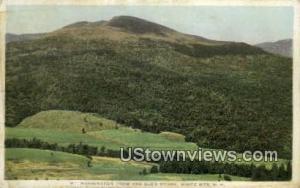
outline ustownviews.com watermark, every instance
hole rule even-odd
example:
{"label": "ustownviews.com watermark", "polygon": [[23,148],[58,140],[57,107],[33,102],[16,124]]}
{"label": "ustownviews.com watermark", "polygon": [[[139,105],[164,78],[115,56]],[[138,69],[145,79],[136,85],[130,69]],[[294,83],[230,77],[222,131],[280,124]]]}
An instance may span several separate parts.
{"label": "ustownviews.com watermark", "polygon": [[243,162],[241,161],[250,162],[248,161],[257,162],[277,162],[277,151],[246,151],[242,153],[238,153],[235,151],[213,150],[207,150],[200,148],[197,150],[174,150],[170,151],[162,150],[151,150],[147,148],[140,148],[138,147],[134,148],[128,147],[130,148],[120,148],[120,157],[122,161],[131,161],[129,160],[138,161],[146,161],[150,162],[163,161],[197,161],[195,160],[201,161],[214,162],[212,161],[221,162],[225,161],[232,162],[238,161]]}

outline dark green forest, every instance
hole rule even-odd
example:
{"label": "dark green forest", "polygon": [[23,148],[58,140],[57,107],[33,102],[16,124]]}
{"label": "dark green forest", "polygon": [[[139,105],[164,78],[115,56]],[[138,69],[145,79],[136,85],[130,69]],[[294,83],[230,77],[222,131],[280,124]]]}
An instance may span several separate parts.
{"label": "dark green forest", "polygon": [[221,45],[205,45],[205,44],[168,41],[142,35],[130,35],[126,38],[117,40],[103,37],[90,37],[89,31],[92,27],[82,31],[76,28],[71,35],[66,32],[57,32],[35,40],[14,42],[8,43],[6,49],[6,126],[14,127],[20,123],[24,118],[44,110],[57,109],[96,113],[100,115],[114,120],[125,125],[151,132],[170,131],[184,134],[187,141],[195,142],[201,147],[241,151],[247,150],[277,150],[280,158],[291,158],[292,108],[292,59],[272,55],[252,46],[241,43],[232,43]]}

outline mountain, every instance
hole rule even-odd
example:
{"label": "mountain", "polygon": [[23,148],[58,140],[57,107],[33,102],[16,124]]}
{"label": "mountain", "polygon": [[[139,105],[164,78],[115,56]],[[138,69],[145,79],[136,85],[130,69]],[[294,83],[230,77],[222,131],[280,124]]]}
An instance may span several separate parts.
{"label": "mountain", "polygon": [[[86,29],[90,30],[91,34],[95,34],[99,39],[99,33],[92,33],[95,32],[101,32],[102,37],[113,37],[112,34],[118,35],[122,35],[119,37],[125,37],[124,35],[126,32],[126,37],[131,36],[129,37],[134,37],[137,35],[142,36],[148,38],[154,37],[161,40],[170,41],[174,42],[179,41],[213,44],[225,44],[227,42],[210,40],[202,37],[190,35],[178,32],[170,28],[142,19],[134,17],[128,16],[117,16],[110,19],[112,20],[106,21],[90,22],[84,21],[71,24],[66,26],[62,29],[58,30],[57,32],[61,33],[65,32],[72,33],[80,32]],[[93,35],[89,37],[93,37]],[[109,33],[106,32],[109,31]]]}
{"label": "mountain", "polygon": [[168,33],[170,33],[175,32],[175,31],[169,28],[149,21],[134,17],[126,16],[119,16],[111,19],[107,24],[107,25],[124,29],[126,31],[131,32],[136,34],[140,34],[151,33],[164,36]]}
{"label": "mountain", "polygon": [[292,57],[292,48],[293,50],[292,46],[293,44],[292,39],[283,39],[285,40],[281,40],[274,42],[268,42],[257,44],[256,46],[268,52],[279,55],[287,57]]}
{"label": "mountain", "polygon": [[[119,39],[125,39],[129,37],[132,39],[138,37],[150,39],[158,39],[161,41],[183,44],[196,44],[207,45],[211,46],[224,45],[229,45],[234,44],[237,46],[242,45],[253,48],[253,47],[249,45],[244,43],[240,43],[221,41],[211,40],[203,37],[182,33],[174,30],[165,26],[142,19],[134,17],[128,16],[117,16],[110,19],[112,20],[106,21],[89,22],[85,21],[79,22],[68,25],[52,33],[52,35],[58,34],[63,35],[63,34],[82,35],[91,39],[95,37],[98,39],[100,38]],[[88,31],[90,35],[89,36],[80,32],[84,32]]]}
{"label": "mountain", "polygon": [[156,133],[163,131],[168,131],[183,134],[187,141],[195,142],[201,147],[241,151],[248,150],[277,150],[281,158],[291,158],[292,109],[292,62],[290,58],[272,55],[256,47],[243,43],[210,40],[203,37],[181,33],[167,27],[138,18],[123,16],[119,16],[107,21],[91,22],[80,22],[69,25],[55,31],[47,33],[41,38],[29,41],[22,41],[7,43],[6,58],[6,126],[16,126],[25,118],[40,112],[50,110],[60,110],[79,111],[89,113],[95,113],[124,125]]}
{"label": "mountain", "polygon": [[6,43],[18,41],[25,41],[37,39],[42,37],[45,34],[40,33],[34,34],[23,34],[19,35],[10,33],[7,33],[6,36]]}

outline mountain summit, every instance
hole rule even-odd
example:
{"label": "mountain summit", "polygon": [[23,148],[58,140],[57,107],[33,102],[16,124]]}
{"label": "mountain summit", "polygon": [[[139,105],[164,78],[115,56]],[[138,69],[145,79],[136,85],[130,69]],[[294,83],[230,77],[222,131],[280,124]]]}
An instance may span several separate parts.
{"label": "mountain summit", "polygon": [[164,35],[168,32],[175,32],[175,31],[169,28],[159,24],[142,19],[130,16],[115,16],[117,17],[113,17],[108,23],[107,21],[107,25],[120,28],[130,32],[139,34],[152,33],[159,35]]}
{"label": "mountain summit", "polygon": [[129,16],[116,16],[114,17],[108,21],[103,21],[105,20],[94,22],[89,22],[85,21],[79,22],[74,23],[63,28],[73,28],[86,27],[109,26],[121,29],[127,32],[129,32],[137,34],[146,34],[146,33],[150,34],[150,33],[164,36],[166,33],[171,32],[177,32],[174,30],[159,24],[145,20],[140,18]]}
{"label": "mountain summit", "polygon": [[182,33],[170,28],[157,23],[152,22],[147,20],[135,17],[129,16],[116,16],[111,19],[107,21],[87,22],[88,21],[77,22],[66,26],[54,32],[54,34],[58,33],[62,34],[63,33],[67,34],[68,36],[73,34],[79,36],[84,36],[88,38],[107,38],[115,40],[120,40],[127,38],[131,38],[130,40],[137,37],[149,38],[153,38],[171,42],[197,43],[205,45],[221,45],[227,43],[223,41],[218,41],[207,39],[203,37],[186,34]]}

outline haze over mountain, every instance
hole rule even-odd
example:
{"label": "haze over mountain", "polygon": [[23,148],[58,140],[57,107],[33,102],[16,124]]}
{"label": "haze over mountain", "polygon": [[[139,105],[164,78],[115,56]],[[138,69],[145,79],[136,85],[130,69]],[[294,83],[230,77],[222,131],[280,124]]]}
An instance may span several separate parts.
{"label": "haze over mountain", "polygon": [[290,158],[291,154],[291,139],[292,115],[291,111],[292,75],[292,63],[290,58],[275,56],[256,47],[243,43],[217,41],[178,32],[170,28],[138,18],[125,16],[118,16],[108,21],[90,22],[78,22],[45,34],[37,39],[7,43],[6,60],[6,126],[16,126],[25,118],[41,111],[55,109],[96,113],[125,125],[152,132],[169,131],[185,134],[187,141],[195,142],[201,147],[231,149],[238,151],[251,150],[277,150],[281,157]]}
{"label": "haze over mountain", "polygon": [[44,34],[39,33],[35,34],[23,34],[19,35],[10,33],[7,33],[6,36],[6,43],[18,41],[24,41],[37,39],[43,36]]}
{"label": "haze over mountain", "polygon": [[78,22],[64,27],[52,33],[53,34],[59,34],[70,33],[74,35],[78,34],[83,34],[83,32],[88,30],[90,35],[83,37],[87,37],[94,38],[92,37],[101,38],[107,38],[116,40],[121,40],[129,37],[136,38],[137,36],[141,37],[149,38],[154,37],[160,40],[172,42],[183,42],[187,43],[192,42],[204,44],[209,45],[216,45],[227,44],[227,42],[210,40],[202,37],[185,34],[176,31],[170,28],[149,21],[134,17],[128,16],[117,16],[108,21],[88,22]]}
{"label": "haze over mountain", "polygon": [[[210,44],[226,44],[231,42],[210,40],[199,36],[181,33],[176,31],[172,29],[149,21],[134,17],[130,16],[117,16],[112,18],[112,19],[108,21],[88,22],[87,21],[77,22],[66,26],[54,32],[49,33],[64,32],[75,32],[83,28],[88,29],[92,29],[95,31],[101,32],[103,35],[103,37],[107,37],[105,31],[112,30],[114,34],[119,34],[118,32],[122,31],[124,32],[128,32],[128,34],[148,35],[153,35],[157,37],[162,37],[159,39],[171,40],[175,38],[181,42],[186,42],[190,40],[189,42],[193,42],[197,43],[198,42]],[[37,39],[47,35],[47,33],[23,34],[18,35],[11,33],[7,33],[6,38],[6,42],[22,41],[29,40]],[[101,37],[100,35],[96,37]],[[108,34],[111,35],[111,33]]]}
{"label": "haze over mountain", "polygon": [[282,40],[279,40],[275,42],[266,42],[257,44],[256,46],[268,52],[279,55],[287,57],[292,57],[293,49],[292,45],[293,45],[292,39],[286,39]]}

